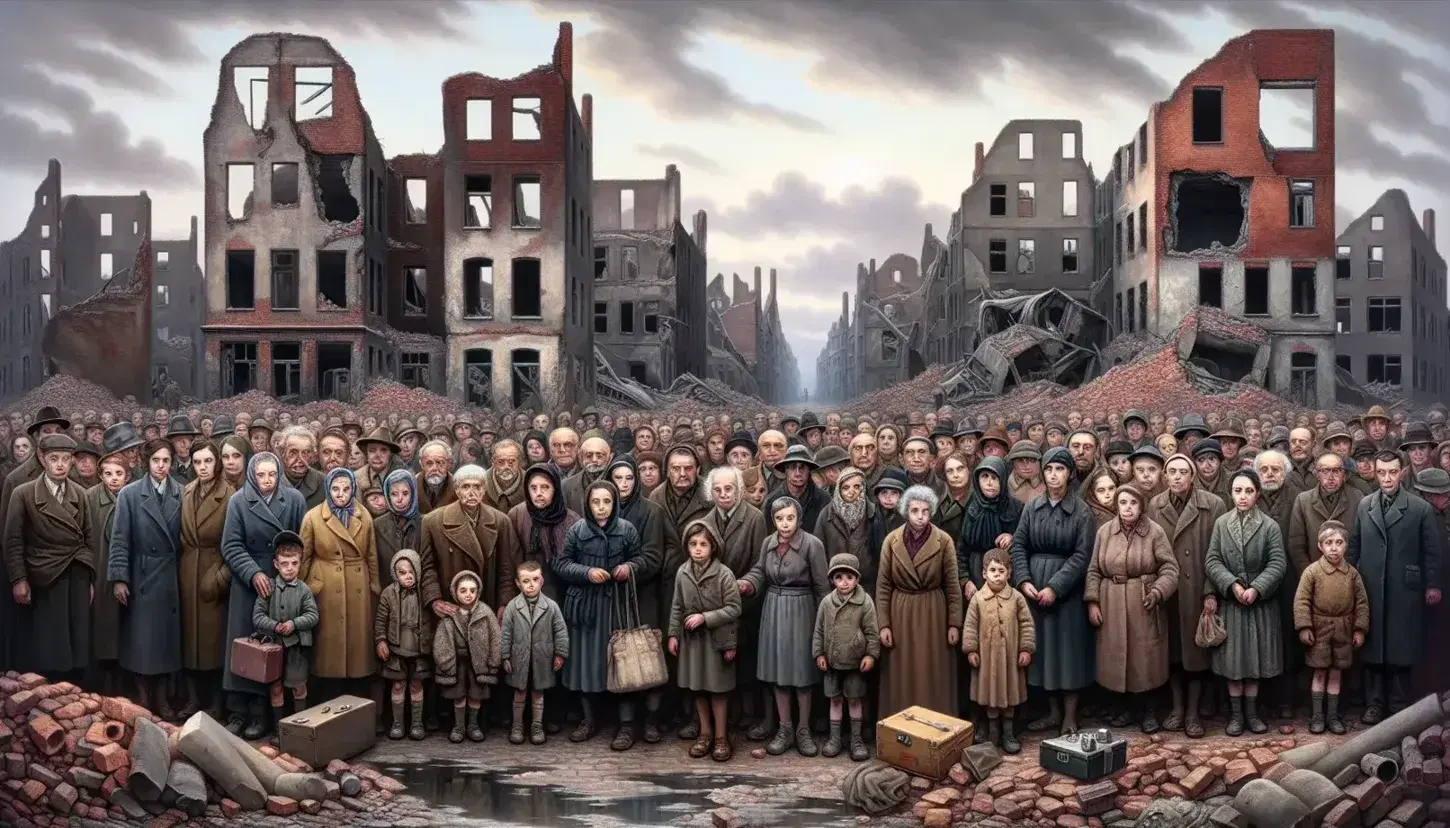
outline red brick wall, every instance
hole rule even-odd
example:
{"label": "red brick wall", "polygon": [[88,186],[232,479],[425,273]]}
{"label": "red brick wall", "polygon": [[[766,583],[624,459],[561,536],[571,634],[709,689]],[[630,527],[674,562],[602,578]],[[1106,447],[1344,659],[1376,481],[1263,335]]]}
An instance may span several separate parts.
{"label": "red brick wall", "polygon": [[146,236],[141,241],[132,267],[133,281],[129,288],[108,288],[75,306],[56,312],[43,332],[43,349],[47,359],[55,365],[57,372],[85,379],[105,387],[118,397],[132,395],[138,400],[149,400],[151,388],[151,352],[155,342],[152,320],[151,296],[154,280],[154,260],[150,238]]}

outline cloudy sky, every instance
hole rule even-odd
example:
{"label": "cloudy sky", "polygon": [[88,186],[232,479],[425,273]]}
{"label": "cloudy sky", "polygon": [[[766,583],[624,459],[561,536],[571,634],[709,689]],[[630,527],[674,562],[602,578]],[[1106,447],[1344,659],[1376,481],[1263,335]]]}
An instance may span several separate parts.
{"label": "cloudy sky", "polygon": [[158,236],[185,236],[190,216],[201,209],[201,139],[215,95],[220,57],[237,41],[254,32],[284,30],[328,36],[356,70],[364,104],[388,155],[436,151],[442,139],[440,86],[446,77],[466,70],[511,77],[548,60],[560,20],[573,20],[576,36],[576,95],[595,94],[595,174],[602,178],[660,177],[667,162],[681,166],[686,211],[709,210],[711,272],[748,274],[755,265],[778,268],[785,328],[808,386],[814,383],[814,361],[859,262],[900,252],[919,255],[925,221],[945,233],[952,207],[970,180],[973,142],[990,142],[1007,120],[1026,117],[1074,118],[1084,123],[1083,153],[1101,170],[1146,116],[1147,107],[1228,38],[1254,27],[1334,27],[1337,31],[1339,222],[1367,208],[1385,187],[1404,187],[1415,209],[1444,208],[1450,180],[1450,2],[1440,0],[1341,0],[1313,2],[1177,0],[1166,4],[1112,0],[1031,1],[731,0],[538,0],[522,3],[445,0],[112,0],[0,2],[0,192],[0,238],[18,234],[49,157],[61,160],[66,193],[150,193]]}

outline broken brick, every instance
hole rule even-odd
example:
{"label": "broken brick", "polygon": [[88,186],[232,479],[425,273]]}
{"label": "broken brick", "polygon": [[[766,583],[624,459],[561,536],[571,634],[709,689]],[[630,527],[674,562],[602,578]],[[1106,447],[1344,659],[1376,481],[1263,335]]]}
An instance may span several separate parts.
{"label": "broken brick", "polygon": [[1354,828],[1360,818],[1360,810],[1352,800],[1343,800],[1332,808],[1325,816],[1322,823],[1323,828]]}
{"label": "broken brick", "polygon": [[31,740],[42,753],[48,756],[58,753],[64,746],[65,731],[57,721],[48,715],[40,715],[30,720],[28,730]]}
{"label": "broken brick", "polygon": [[129,764],[129,753],[117,743],[110,743],[96,748],[91,757],[91,761],[96,770],[105,773],[113,773]]}
{"label": "broken brick", "polygon": [[1211,768],[1205,764],[1188,773],[1182,780],[1181,784],[1191,798],[1200,797],[1214,781],[1214,774]]}
{"label": "broken brick", "polygon": [[1367,777],[1362,780],[1351,785],[1344,789],[1345,793],[1355,804],[1360,811],[1365,811],[1381,799],[1385,790],[1385,783],[1377,777]]}
{"label": "broken brick", "polygon": [[79,718],[86,715],[85,705],[78,701],[67,704],[52,713],[56,719],[62,721],[67,721]]}
{"label": "broken brick", "polygon": [[299,810],[299,803],[295,800],[287,797],[274,795],[267,798],[266,809],[270,814],[277,816],[290,816],[296,814]]}
{"label": "broken brick", "polygon": [[1259,774],[1258,770],[1251,760],[1245,759],[1236,759],[1228,763],[1225,769],[1223,779],[1230,793],[1235,794],[1248,782],[1258,778]]}
{"label": "broken brick", "polygon": [[21,801],[28,805],[34,805],[45,795],[46,789],[43,784],[35,780],[29,780],[24,782],[18,792],[18,796]]}
{"label": "broken brick", "polygon": [[1248,751],[1248,757],[1258,771],[1262,771],[1266,768],[1272,765],[1278,761],[1278,756],[1276,752],[1269,748],[1255,748]]}
{"label": "broken brick", "polygon": [[110,720],[108,721],[94,721],[86,731],[84,737],[86,741],[94,748],[107,744],[121,741],[125,730],[124,725],[118,721]]}
{"label": "broken brick", "polygon": [[135,719],[142,716],[150,718],[149,712],[123,697],[106,697],[102,702],[101,712],[109,719],[120,722],[128,726],[132,725]]}
{"label": "broken brick", "polygon": [[62,782],[62,777],[57,773],[45,765],[38,763],[32,763],[28,769],[28,774],[29,778],[40,782],[48,788],[52,788]]}
{"label": "broken brick", "polygon": [[1416,799],[1405,799],[1392,809],[1386,818],[1404,828],[1421,828],[1427,819],[1428,811],[1424,803]]}
{"label": "broken brick", "polygon": [[68,814],[76,804],[79,794],[75,787],[62,781],[50,791],[49,802],[51,806],[61,814]]}
{"label": "broken brick", "polygon": [[10,695],[5,702],[5,715],[9,717],[24,716],[42,700],[29,690],[21,690]]}

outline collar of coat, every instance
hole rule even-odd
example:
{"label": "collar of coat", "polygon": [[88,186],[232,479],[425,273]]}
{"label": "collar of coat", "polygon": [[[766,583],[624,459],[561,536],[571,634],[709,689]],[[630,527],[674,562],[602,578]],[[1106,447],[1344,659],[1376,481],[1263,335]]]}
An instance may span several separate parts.
{"label": "collar of coat", "polygon": [[[1072,494],[1070,485],[1063,498],[1055,504],[1064,510],[1067,514],[1071,515],[1075,513],[1079,499]],[[1049,510],[1054,506],[1047,491],[1034,500],[1035,510]],[[1088,505],[1083,501],[1084,506]]]}
{"label": "collar of coat", "polygon": [[1347,559],[1342,559],[1338,565],[1331,565],[1326,557],[1321,557],[1315,562],[1323,574],[1342,573],[1347,574],[1351,571]]}
{"label": "collar of coat", "polygon": [[849,595],[842,597],[839,590],[832,590],[831,597],[836,606],[843,606],[847,604],[859,605],[867,603],[867,596],[865,590],[858,584]]}

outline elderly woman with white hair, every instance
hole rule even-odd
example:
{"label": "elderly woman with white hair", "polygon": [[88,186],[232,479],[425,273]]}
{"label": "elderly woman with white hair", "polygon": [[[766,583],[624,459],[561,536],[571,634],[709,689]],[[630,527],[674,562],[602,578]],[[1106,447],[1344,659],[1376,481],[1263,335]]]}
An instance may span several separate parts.
{"label": "elderly woman with white hair", "polygon": [[937,493],[926,485],[914,485],[905,490],[898,507],[906,522],[885,537],[877,571],[876,598],[880,642],[883,647],[884,663],[879,714],[882,719],[914,704],[943,712],[957,710],[955,649],[959,643],[963,606],[954,540],[930,521],[940,502]]}

